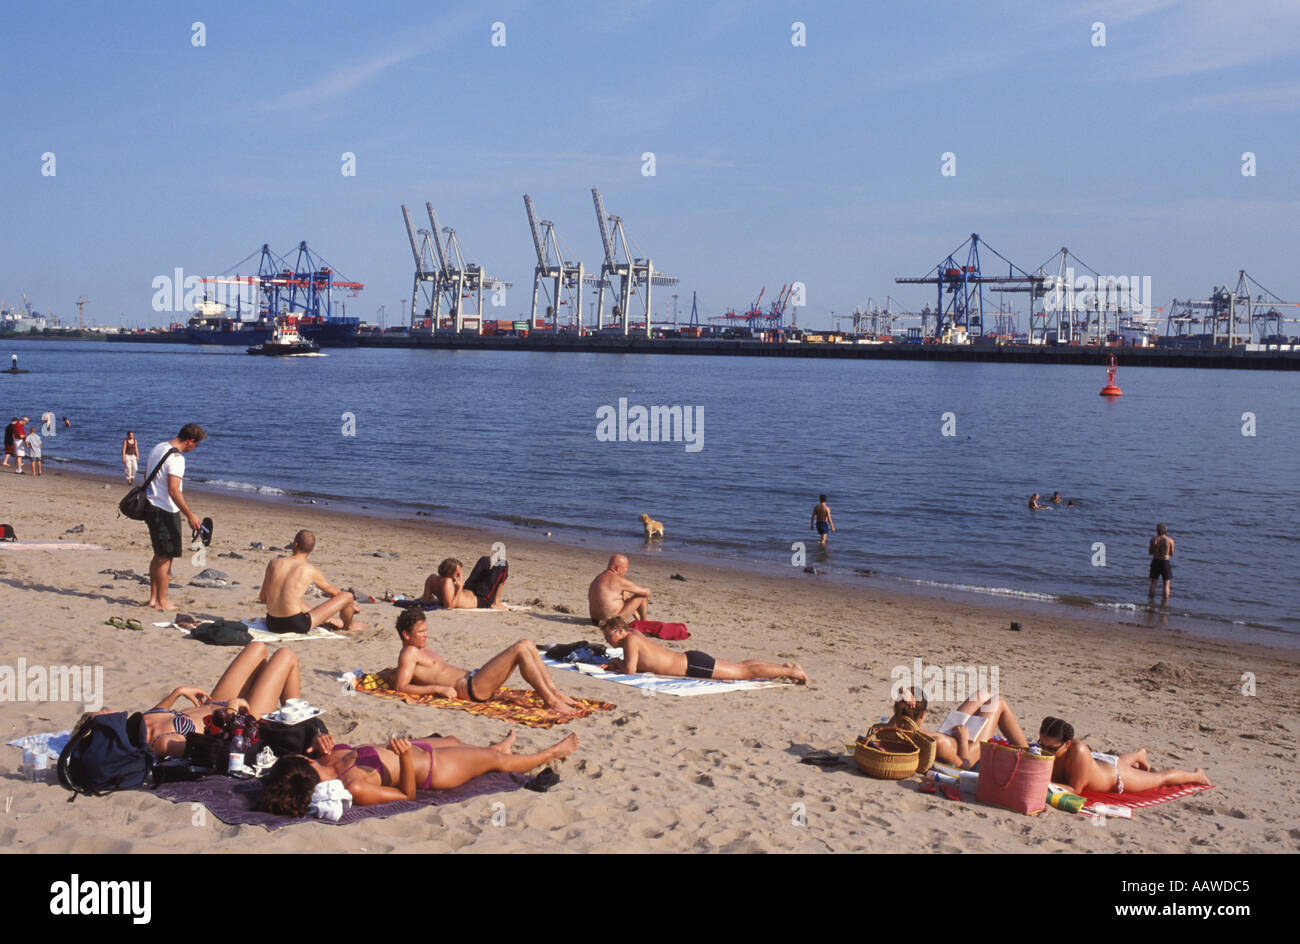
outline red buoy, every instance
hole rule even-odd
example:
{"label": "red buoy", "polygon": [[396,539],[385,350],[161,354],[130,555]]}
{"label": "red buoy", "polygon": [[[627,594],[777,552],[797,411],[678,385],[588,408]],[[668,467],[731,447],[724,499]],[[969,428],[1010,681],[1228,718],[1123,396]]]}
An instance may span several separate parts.
{"label": "red buoy", "polygon": [[1113,353],[1109,355],[1107,370],[1107,384],[1100,390],[1100,395],[1106,397],[1117,397],[1122,396],[1122,391],[1115,383],[1115,379],[1117,372],[1117,365],[1115,356]]}

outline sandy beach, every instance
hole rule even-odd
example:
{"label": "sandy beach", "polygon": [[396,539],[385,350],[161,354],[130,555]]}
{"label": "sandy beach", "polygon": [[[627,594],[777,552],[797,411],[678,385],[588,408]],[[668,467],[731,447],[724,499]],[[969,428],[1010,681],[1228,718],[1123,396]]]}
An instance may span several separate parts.
{"label": "sandy beach", "polygon": [[[0,751],[7,814],[0,823],[0,849],[37,852],[674,852],[1296,852],[1300,841],[1293,814],[1300,683],[1297,652],[1192,636],[1171,625],[1151,628],[838,586],[799,571],[784,578],[673,559],[670,539],[659,553],[645,554],[632,520],[623,547],[565,547],[551,541],[340,512],[321,506],[251,500],[187,487],[192,508],[218,522],[207,563],[238,582],[233,588],[203,589],[186,586],[199,569],[184,557],[176,561],[172,602],[194,615],[233,618],[258,615],[257,590],[270,552],[250,546],[283,547],[300,527],[317,532],[315,562],[337,586],[412,594],[444,556],[470,561],[504,540],[511,568],[505,600],[531,609],[498,615],[431,613],[428,645],[454,664],[471,668],[521,637],[548,644],[600,637],[586,622],[586,588],[613,550],[629,554],[632,579],[654,588],[653,618],[688,623],[693,637],[675,648],[699,648],[725,659],[760,658],[801,663],[812,684],[694,697],[654,696],[566,671],[552,674],[565,693],[616,702],[618,709],[545,731],[519,728],[519,750],[535,750],[575,731],[582,744],[559,768],[562,782],[543,795],[522,790],[342,828],[311,822],[276,831],[230,826],[139,790],[69,803],[64,788],[20,780],[18,749]],[[1095,750],[1148,750],[1154,767],[1206,767],[1216,789],[1103,823],[1051,810],[1032,817],[916,792],[919,781],[876,782],[851,769],[825,770],[798,762],[809,750],[841,749],[889,710],[892,668],[927,663],[996,666],[1001,689],[1032,736],[1044,715],[1065,717]],[[178,684],[211,686],[237,649],[202,645],[174,629],[154,627],[145,584],[102,572],[112,569],[146,573],[150,553],[145,525],[115,516],[124,482],[48,469],[44,478],[0,474],[0,521],[14,524],[21,542],[89,542],[107,550],[0,550],[0,661],[7,665],[103,665],[104,706],[127,711],[149,707]],[[368,629],[345,639],[296,642],[305,693],[336,736],[355,744],[438,731],[477,744],[501,739],[509,728],[498,720],[344,694],[336,678],[348,669],[392,666],[398,651],[394,606],[376,603],[362,610]],[[0,702],[4,739],[71,727],[82,704]],[[142,619],[143,633],[104,625],[112,615]],[[492,822],[496,802],[505,803],[505,825]]]}

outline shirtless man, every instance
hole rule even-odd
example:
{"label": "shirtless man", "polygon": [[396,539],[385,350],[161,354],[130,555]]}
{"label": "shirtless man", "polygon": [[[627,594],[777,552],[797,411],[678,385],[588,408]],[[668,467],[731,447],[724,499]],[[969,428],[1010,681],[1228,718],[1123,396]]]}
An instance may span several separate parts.
{"label": "shirtless man", "polygon": [[827,503],[827,496],[823,494],[818,497],[820,502],[813,508],[810,529],[816,530],[820,535],[820,545],[825,546],[828,539],[828,534],[835,531],[830,509]]}
{"label": "shirtless man", "polygon": [[624,555],[616,554],[610,558],[606,569],[593,580],[588,589],[589,611],[592,624],[598,626],[605,620],[614,617],[627,619],[646,620],[651,592],[648,588],[641,587],[624,578],[629,568],[629,561]]}
{"label": "shirtless man", "polygon": [[1167,605],[1170,598],[1172,579],[1172,570],[1171,559],[1174,553],[1174,540],[1167,535],[1166,525],[1160,522],[1156,527],[1157,535],[1150,540],[1148,552],[1152,557],[1149,573],[1150,581],[1148,596],[1149,600],[1154,600],[1157,580],[1163,578],[1163,589],[1162,602]]}
{"label": "shirtless man", "polygon": [[623,658],[612,660],[606,667],[611,671],[633,674],[641,673],[678,677],[725,680],[790,679],[799,684],[806,684],[808,679],[801,667],[793,663],[776,664],[759,660],[748,660],[738,663],[717,660],[701,651],[674,652],[650,640],[638,631],[630,629],[623,618],[613,617],[600,624],[607,644],[623,648]]}
{"label": "shirtless man", "polygon": [[531,640],[523,639],[487,661],[481,668],[468,671],[451,665],[427,648],[427,624],[425,615],[419,608],[409,607],[398,616],[396,627],[403,644],[396,669],[386,669],[379,674],[397,691],[410,694],[430,694],[476,702],[488,701],[516,670],[552,710],[564,715],[574,714],[582,706],[556,688]]}
{"label": "shirtless man", "polygon": [[[445,609],[492,609],[503,610],[507,608],[501,601],[507,572],[502,564],[493,568],[489,557],[481,557],[468,579],[463,577],[463,565],[456,558],[447,558],[441,562],[436,572],[426,579],[421,601],[427,603],[439,602]],[[480,596],[475,590],[494,585],[491,594]]]}
{"label": "shirtless man", "polygon": [[1029,510],[1039,510],[1045,507],[1038,503],[1039,493],[1033,493],[1029,499],[1028,504]]}
{"label": "shirtless man", "polygon": [[[302,529],[295,536],[290,548],[291,556],[275,558],[268,563],[258,600],[267,606],[267,630],[279,633],[304,633],[338,616],[342,626],[330,622],[330,626],[347,631],[365,628],[355,618],[359,610],[352,593],[340,590],[331,585],[320,571],[307,560],[317,541],[312,532]],[[312,584],[328,595],[330,599],[307,611],[302,599],[305,592]]]}
{"label": "shirtless man", "polygon": [[1054,491],[1053,495],[1050,497],[1049,502],[1053,504],[1060,504],[1064,501],[1060,495],[1059,491]]}
{"label": "shirtless man", "polygon": [[1116,755],[1092,752],[1084,742],[1075,739],[1073,726],[1061,719],[1047,717],[1040,726],[1039,747],[1054,758],[1052,782],[1066,786],[1077,795],[1085,791],[1118,793],[1139,793],[1165,786],[1189,784],[1210,784],[1205,771],[1199,767],[1194,771],[1172,769],[1158,772],[1151,769],[1145,749]]}

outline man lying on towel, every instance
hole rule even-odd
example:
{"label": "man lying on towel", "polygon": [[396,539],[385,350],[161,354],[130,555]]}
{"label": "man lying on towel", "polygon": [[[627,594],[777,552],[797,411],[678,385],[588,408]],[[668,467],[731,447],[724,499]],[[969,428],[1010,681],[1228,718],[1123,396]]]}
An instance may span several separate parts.
{"label": "man lying on towel", "polygon": [[600,626],[608,645],[623,648],[623,658],[611,660],[606,667],[610,671],[632,674],[640,673],[701,679],[731,680],[788,679],[805,685],[809,679],[798,664],[788,662],[780,664],[758,660],[748,660],[738,663],[718,660],[700,651],[674,652],[652,641],[639,631],[632,630],[621,616],[602,621]]}
{"label": "man lying on towel", "polygon": [[396,691],[412,695],[429,694],[478,702],[488,702],[517,669],[522,678],[534,689],[550,709],[566,715],[579,711],[581,706],[556,688],[541,660],[535,645],[528,639],[521,640],[489,660],[480,669],[466,670],[452,666],[427,647],[427,624],[424,612],[417,608],[406,608],[398,615],[396,628],[403,645],[396,669],[384,669],[379,675]]}
{"label": "man lying on towel", "polygon": [[[276,558],[268,563],[258,600],[267,606],[267,630],[277,633],[305,633],[322,624],[347,631],[366,628],[354,619],[360,610],[351,593],[332,586],[323,575],[308,559],[315,547],[316,539],[312,532],[300,529],[291,543],[289,556]],[[308,609],[302,599],[307,587],[315,585],[329,598],[314,608]],[[339,623],[331,622],[337,615]]]}
{"label": "man lying on towel", "polygon": [[454,558],[447,558],[441,562],[436,572],[427,577],[420,602],[427,604],[437,602],[445,609],[507,609],[500,599],[508,574],[508,567],[504,561],[493,565],[489,556],[483,556],[477,561],[468,578],[464,577],[462,563]]}

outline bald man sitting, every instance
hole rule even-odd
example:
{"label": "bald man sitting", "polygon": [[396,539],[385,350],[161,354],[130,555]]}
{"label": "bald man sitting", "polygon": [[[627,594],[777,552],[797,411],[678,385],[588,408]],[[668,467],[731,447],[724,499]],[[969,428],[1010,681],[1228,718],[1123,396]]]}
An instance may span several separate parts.
{"label": "bald man sitting", "polygon": [[[279,633],[305,633],[323,623],[347,631],[365,628],[354,620],[360,609],[352,594],[332,586],[318,569],[307,560],[317,541],[312,531],[300,530],[290,546],[290,556],[276,558],[268,563],[258,600],[267,606],[266,624],[269,631]],[[312,609],[306,609],[303,597],[308,587],[314,585],[330,598]],[[339,622],[330,621],[337,615]]]}
{"label": "bald man sitting", "polygon": [[629,568],[629,560],[624,555],[616,554],[610,558],[606,569],[593,580],[588,591],[590,617],[593,625],[599,626],[603,620],[620,617],[630,621],[647,619],[648,602],[652,592],[647,588],[641,587],[627,580],[625,576]]}

